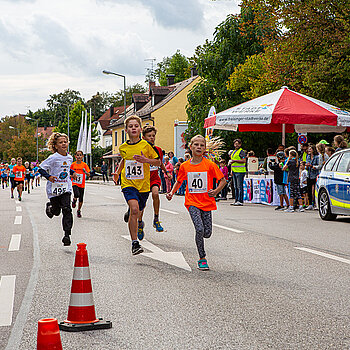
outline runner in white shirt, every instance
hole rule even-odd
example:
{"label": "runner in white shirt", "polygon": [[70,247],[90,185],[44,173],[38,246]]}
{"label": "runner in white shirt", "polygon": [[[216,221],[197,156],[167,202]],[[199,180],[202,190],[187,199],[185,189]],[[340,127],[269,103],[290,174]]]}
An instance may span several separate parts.
{"label": "runner in white shirt", "polygon": [[49,218],[60,215],[61,209],[63,217],[62,222],[64,233],[62,241],[65,246],[69,246],[71,242],[70,238],[73,221],[70,196],[72,192],[72,182],[70,176],[71,174],[76,180],[76,173],[70,169],[73,159],[67,152],[69,140],[67,135],[55,132],[51,135],[48,142],[48,148],[54,153],[41,163],[38,172],[48,180],[46,188],[47,194],[50,201],[46,205],[46,213]]}

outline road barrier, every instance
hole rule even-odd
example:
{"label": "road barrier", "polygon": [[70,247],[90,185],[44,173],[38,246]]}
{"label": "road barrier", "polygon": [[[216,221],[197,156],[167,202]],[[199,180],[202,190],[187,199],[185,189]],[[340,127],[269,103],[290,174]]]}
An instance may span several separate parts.
{"label": "road barrier", "polygon": [[49,318],[45,319],[38,320],[37,348],[37,350],[62,350],[62,346],[59,329],[57,319],[53,318]]}
{"label": "road barrier", "polygon": [[70,301],[67,320],[59,323],[59,330],[72,332],[101,329],[107,329],[112,327],[112,321],[105,321],[101,318],[96,318],[94,302],[91,281],[88,258],[88,256],[85,243],[77,243],[78,248],[76,252],[74,270],[71,291]]}

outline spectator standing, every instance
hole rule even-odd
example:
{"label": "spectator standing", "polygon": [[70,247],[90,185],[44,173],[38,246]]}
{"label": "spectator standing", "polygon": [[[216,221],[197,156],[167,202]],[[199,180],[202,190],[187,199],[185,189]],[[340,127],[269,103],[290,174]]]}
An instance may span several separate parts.
{"label": "spectator standing", "polygon": [[342,135],[336,135],[334,138],[334,147],[336,150],[337,151],[348,148],[348,144],[347,143]]}
{"label": "spectator standing", "polygon": [[301,148],[300,157],[299,156],[300,161],[302,161],[306,162],[306,158],[308,153],[307,150],[308,152],[308,147],[309,147],[307,143],[303,143],[305,144],[301,144]]}
{"label": "spectator standing", "polygon": [[101,171],[103,178],[103,182],[107,181],[108,182],[109,182],[108,177],[108,173],[107,175],[108,169],[108,167],[106,163],[104,162],[106,161],[103,161],[101,167]]}
{"label": "spectator standing", "polygon": [[[168,153],[169,161],[172,165],[174,170],[176,164],[178,163],[178,158],[175,156],[173,151],[169,151]],[[171,185],[173,186],[176,180],[176,175],[174,171],[172,172],[172,176]]]}
{"label": "spectator standing", "polygon": [[316,208],[315,203],[315,187],[317,175],[319,174],[318,168],[319,162],[319,157],[317,153],[316,146],[312,144],[310,144],[308,150],[308,155],[306,159],[306,167],[308,171],[307,186],[308,190],[309,206],[305,209],[310,210]]}
{"label": "spectator standing", "polygon": [[298,159],[298,155],[295,149],[289,151],[289,156],[286,163],[283,168],[284,171],[288,167],[288,181],[290,185],[290,197],[289,199],[290,203],[289,208],[284,211],[286,212],[294,212],[294,203],[298,202],[299,206],[299,212],[303,212],[304,210],[302,203],[300,189],[299,168]]}
{"label": "spectator standing", "polygon": [[[224,176],[224,177],[226,181],[228,180],[228,168],[224,159],[221,159],[220,162],[220,170]],[[222,200],[227,200],[228,186],[228,185],[226,182],[226,184],[221,191],[220,198]]]}
{"label": "spectator standing", "polygon": [[244,179],[246,172],[246,154],[241,147],[242,143],[241,139],[234,139],[234,148],[235,148],[231,154],[231,158],[232,162],[231,169],[234,183],[235,191],[235,202],[230,205],[243,206],[243,185]]}
{"label": "spectator standing", "polygon": [[280,210],[284,209],[284,200],[288,209],[289,205],[289,200],[286,191],[286,185],[283,181],[283,173],[284,173],[282,169],[284,165],[285,156],[283,151],[279,151],[281,152],[277,152],[276,156],[277,158],[277,162],[272,159],[268,164],[269,168],[274,172],[274,183],[276,184],[277,190],[280,200],[280,205],[275,208],[275,210]]}
{"label": "spectator standing", "polygon": [[326,152],[326,147],[324,143],[319,143],[316,145],[316,149],[318,153],[319,159],[319,164],[316,168],[320,171],[325,163],[329,158],[329,157]]}
{"label": "spectator standing", "polygon": [[[173,174],[174,172],[174,167],[170,161],[168,156],[165,156],[164,159],[164,164],[166,169],[168,173]],[[166,184],[166,193],[169,193],[171,190],[171,184],[172,176],[170,179],[166,176],[164,176]],[[165,173],[164,175],[166,175]]]}
{"label": "spectator standing", "polygon": [[335,152],[335,149],[334,148],[330,146],[326,146],[326,154],[329,156],[327,157],[331,157]]}
{"label": "spectator standing", "polygon": [[300,164],[300,182],[301,194],[303,202],[303,207],[307,208],[306,207],[308,206],[308,202],[307,183],[307,176],[306,163],[305,161],[301,161]]}

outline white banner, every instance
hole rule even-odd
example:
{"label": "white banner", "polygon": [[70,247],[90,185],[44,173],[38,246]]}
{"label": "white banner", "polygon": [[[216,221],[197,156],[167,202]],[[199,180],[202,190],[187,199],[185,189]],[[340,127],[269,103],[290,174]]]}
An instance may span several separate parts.
{"label": "white banner", "polygon": [[77,150],[81,150],[83,137],[84,121],[83,114],[84,112],[82,111],[81,123],[80,128],[78,139],[77,146]]}

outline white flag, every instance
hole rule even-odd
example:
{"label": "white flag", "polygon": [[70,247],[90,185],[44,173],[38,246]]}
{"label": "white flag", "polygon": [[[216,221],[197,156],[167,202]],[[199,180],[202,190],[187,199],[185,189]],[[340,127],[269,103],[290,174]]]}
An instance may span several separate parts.
{"label": "white flag", "polygon": [[83,135],[84,123],[83,112],[84,114],[83,110],[82,113],[81,123],[78,139],[77,146],[77,150],[82,150],[82,145]]}
{"label": "white flag", "polygon": [[81,149],[83,152],[83,154],[86,154],[87,144],[87,111],[85,111],[84,124],[82,140]]}
{"label": "white flag", "polygon": [[92,142],[91,137],[91,107],[90,109],[90,121],[88,131],[87,139],[86,154],[91,154],[91,140]]}

